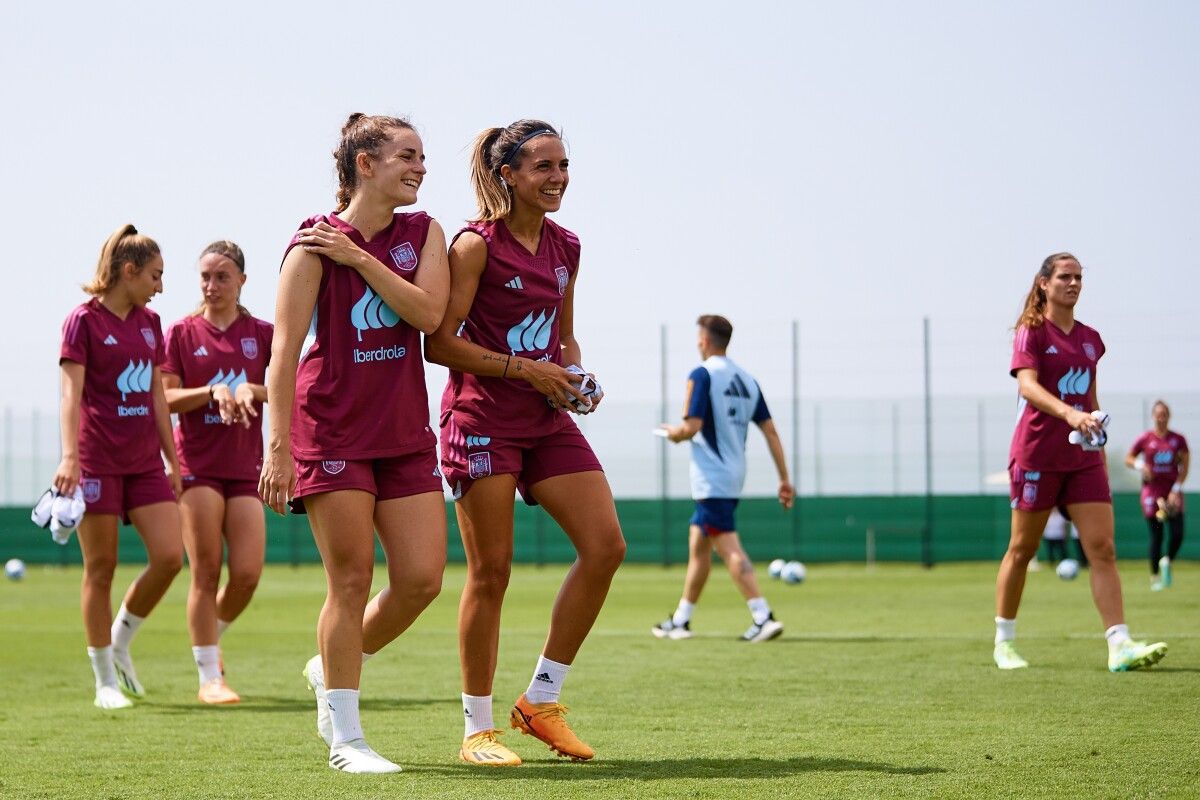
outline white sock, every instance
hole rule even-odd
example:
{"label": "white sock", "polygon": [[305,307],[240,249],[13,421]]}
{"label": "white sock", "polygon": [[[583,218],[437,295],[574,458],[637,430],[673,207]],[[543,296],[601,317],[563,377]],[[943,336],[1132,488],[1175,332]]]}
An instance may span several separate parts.
{"label": "white sock", "polygon": [[994,642],[998,645],[1003,642],[1015,640],[1015,633],[1016,619],[1007,619],[1000,617],[995,617],[996,630]]}
{"label": "white sock", "polygon": [[767,621],[771,614],[771,610],[767,601],[762,597],[756,597],[747,601],[753,620],[756,625],[762,625]]}
{"label": "white sock", "polygon": [[333,726],[333,735],[332,746],[337,746],[363,737],[359,713],[359,691],[351,689],[327,689],[326,696]]}
{"label": "white sock", "polygon": [[537,704],[557,702],[560,696],[561,688],[571,666],[549,660],[544,655],[539,657],[530,685],[525,694],[526,698],[530,703]]}
{"label": "white sock", "polygon": [[132,641],[144,619],[129,612],[123,603],[113,622],[111,630],[112,645],[115,650],[128,651]]}
{"label": "white sock", "polygon": [[193,646],[192,650],[199,675],[199,680],[202,685],[221,677],[219,648],[216,644],[207,646]]}
{"label": "white sock", "polygon": [[87,647],[87,652],[92,665],[97,690],[102,686],[118,687],[117,679],[113,663],[112,645],[99,648]]}
{"label": "white sock", "polygon": [[477,733],[494,729],[492,696],[474,696],[463,693],[461,695],[464,714],[464,739]]}
{"label": "white sock", "polygon": [[1109,647],[1110,651],[1116,650],[1123,644],[1131,639],[1127,624],[1119,624],[1111,627],[1106,630],[1105,634]]}
{"label": "white sock", "polygon": [[219,641],[227,629],[231,626],[232,622],[227,622],[218,618],[217,623],[217,636]]}
{"label": "white sock", "polygon": [[683,625],[689,623],[695,608],[695,604],[686,600],[681,598],[672,618],[673,625]]}

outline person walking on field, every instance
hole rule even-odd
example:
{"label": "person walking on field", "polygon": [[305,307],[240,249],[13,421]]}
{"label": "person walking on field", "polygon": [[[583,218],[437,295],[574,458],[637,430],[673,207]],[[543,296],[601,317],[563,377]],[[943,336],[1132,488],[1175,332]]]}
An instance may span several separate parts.
{"label": "person walking on field", "polygon": [[778,500],[785,510],[792,507],[795,491],[790,481],[783,447],[761,391],[755,379],[725,355],[732,335],[732,324],[723,316],[705,315],[696,320],[699,327],[697,347],[704,362],[689,375],[683,423],[675,425],[664,424],[660,427],[671,442],[691,441],[690,473],[695,509],[689,528],[689,557],[683,595],[674,613],[651,629],[656,638],[678,640],[692,637],[690,623],[697,602],[710,574],[712,550],[719,554],[752,613],[751,625],[740,638],[747,642],[764,642],[781,636],[783,629],[760,590],[754,568],[741,543],[734,517],[746,476],[746,440],[751,421],[763,432],[779,477]]}

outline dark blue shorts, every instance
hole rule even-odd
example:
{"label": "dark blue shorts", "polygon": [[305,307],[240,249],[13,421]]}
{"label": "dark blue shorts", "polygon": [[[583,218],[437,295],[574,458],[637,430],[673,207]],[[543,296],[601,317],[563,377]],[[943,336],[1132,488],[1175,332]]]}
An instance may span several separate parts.
{"label": "dark blue shorts", "polygon": [[691,524],[699,526],[705,536],[713,536],[737,530],[734,515],[735,510],[738,504],[738,499],[716,498],[695,500],[695,510],[690,520]]}

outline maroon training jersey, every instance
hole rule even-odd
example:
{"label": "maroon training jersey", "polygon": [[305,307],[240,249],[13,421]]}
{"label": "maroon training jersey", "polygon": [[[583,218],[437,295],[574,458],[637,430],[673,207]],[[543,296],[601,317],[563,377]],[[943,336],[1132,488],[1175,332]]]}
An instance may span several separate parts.
{"label": "maroon training jersey", "polygon": [[1152,429],[1142,434],[1132,445],[1129,452],[1131,456],[1141,455],[1151,471],[1151,486],[1159,490],[1164,497],[1178,479],[1180,455],[1188,452],[1188,446],[1185,438],[1181,435],[1168,430],[1165,436],[1160,436]]}
{"label": "maroon training jersey", "polygon": [[164,355],[160,320],[157,314],[147,308],[134,307],[123,321],[114,314],[96,297],[73,309],[64,324],[60,361],[73,361],[85,367],[79,431],[79,454],[82,471],[91,476],[137,474],[163,468],[154,414],[152,393],[153,367],[162,363]]}
{"label": "maroon training jersey", "polygon": [[[170,326],[166,334],[166,359],[161,371],[179,376],[185,389],[223,384],[233,391],[242,383],[263,384],[271,350],[273,328],[271,324],[247,315],[239,316],[226,331],[221,331],[200,314],[181,319]],[[233,480],[255,480],[261,472],[263,453],[261,403],[255,404],[260,416],[251,418],[249,427],[223,424],[215,402],[179,415],[174,437],[183,475]]]}
{"label": "maroon training jersey", "polygon": [[[494,352],[561,364],[559,331],[563,300],[568,283],[579,266],[580,242],[574,234],[545,218],[536,256],[514,239],[502,219],[489,223],[472,223],[458,233],[471,231],[481,236],[487,244],[487,259],[471,309],[460,333],[466,339]],[[543,395],[523,380],[480,376],[452,370],[442,400],[442,425],[452,411],[459,426],[488,435],[528,436],[543,434],[569,422],[567,415],[550,408]]]}
{"label": "maroon training jersey", "polygon": [[[291,448],[297,460],[361,460],[391,457],[436,447],[436,438],[431,429],[419,331],[400,318],[355,270],[321,256],[322,276],[310,336],[312,343],[301,356],[296,379]],[[424,212],[396,213],[391,224],[367,243],[354,227],[332,214],[308,218],[299,226],[306,229],[323,220],[344,233],[357,245],[410,283],[419,269],[419,258],[432,219]],[[298,243],[294,236],[288,251]]]}
{"label": "maroon training jersey", "polygon": [[[1047,319],[1042,325],[1033,328],[1022,326],[1016,332],[1010,374],[1016,376],[1018,369],[1035,368],[1041,386],[1064,402],[1085,413],[1095,410],[1092,399],[1098,361],[1106,351],[1098,332],[1077,321],[1070,333],[1065,333]],[[1009,456],[1022,468],[1049,471],[1073,471],[1104,463],[1100,451],[1087,451],[1067,441],[1071,429],[1065,421],[1043,412],[1022,400]]]}

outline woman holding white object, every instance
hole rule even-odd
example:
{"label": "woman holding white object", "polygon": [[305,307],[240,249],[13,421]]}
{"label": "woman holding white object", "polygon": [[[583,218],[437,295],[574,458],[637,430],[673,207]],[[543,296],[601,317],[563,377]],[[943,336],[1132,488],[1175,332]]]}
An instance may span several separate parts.
{"label": "woman holding white object", "polygon": [[[1141,469],[1143,485],[1141,496],[1141,506],[1149,528],[1150,538],[1149,554],[1152,591],[1159,591],[1172,585],[1172,565],[1181,547],[1184,534],[1184,503],[1182,486],[1188,474],[1190,457],[1186,439],[1181,435],[1168,429],[1170,410],[1165,401],[1157,400],[1153,407],[1154,428],[1144,433],[1135,441],[1125,459],[1126,467]],[[1170,536],[1167,553],[1162,552],[1164,528],[1164,521],[1169,528]]]}
{"label": "woman holding white object", "polygon": [[[145,307],[162,289],[163,261],[157,244],[127,224],[107,238],[92,281],[82,287],[93,299],[75,308],[65,321],[59,360],[62,379],[60,423],[63,455],[53,481],[54,489],[68,497],[81,485],[87,510],[77,530],[84,562],[81,604],[88,650],[96,680],[95,706],[106,710],[131,706],[124,694],[144,696],[128,650],[141,623],[160,601],[181,568],[183,552],[176,499],[180,492],[179,464],[171,432],[169,413],[159,374],[164,352],[159,316]],[[118,559],[118,518],[133,523],[146,548],[149,564],[130,586],[114,621],[111,608],[111,586]]]}
{"label": "woman holding white object", "polygon": [[1021,409],[1010,452],[1011,539],[997,576],[994,660],[1000,669],[1015,669],[1029,666],[1014,647],[1016,617],[1030,560],[1035,554],[1052,508],[1063,505],[1077,528],[1089,561],[1093,599],[1106,630],[1109,671],[1119,672],[1151,666],[1166,654],[1167,644],[1133,642],[1125,625],[1121,585],[1115,562],[1113,510],[1103,450],[1077,447],[1068,440],[1075,430],[1085,439],[1101,436],[1104,424],[1092,412],[1098,408],[1095,374],[1105,348],[1097,331],[1075,320],[1074,310],[1082,288],[1082,266],[1071,253],[1056,253],[1046,258],[1035,277],[1017,324],[1010,372],[1018,381]]}

